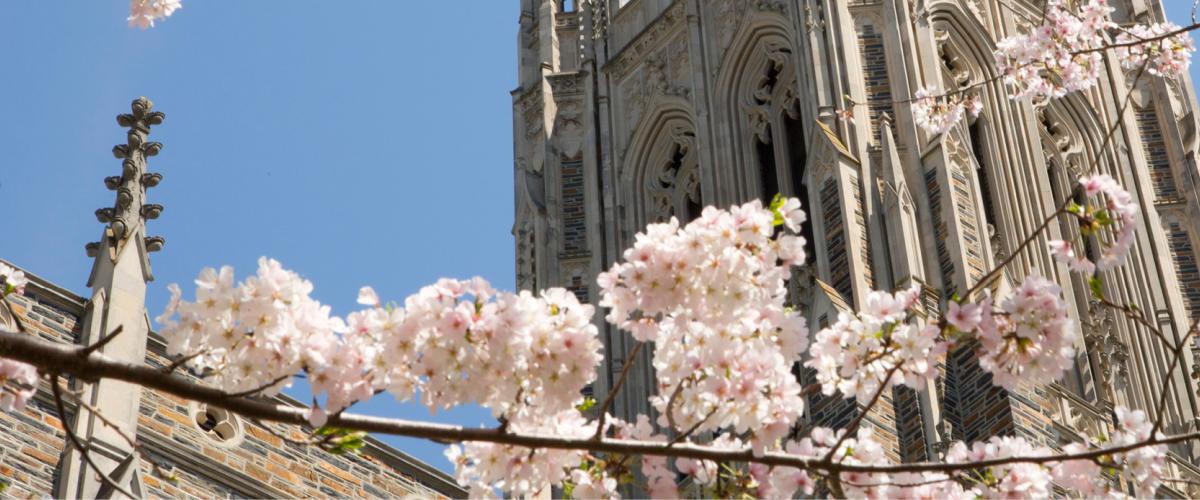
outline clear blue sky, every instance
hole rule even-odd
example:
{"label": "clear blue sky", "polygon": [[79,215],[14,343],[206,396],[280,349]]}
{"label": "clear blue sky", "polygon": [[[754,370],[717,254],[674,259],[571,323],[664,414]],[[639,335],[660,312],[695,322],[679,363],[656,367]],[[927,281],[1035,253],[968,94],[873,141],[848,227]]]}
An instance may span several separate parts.
{"label": "clear blue sky", "polygon": [[[4,217],[0,256],[84,296],[90,263],[82,247],[101,235],[93,211],[114,202],[101,179],[121,172],[109,150],[125,138],[115,119],[140,94],[151,98],[168,119],[150,135],[166,145],[150,169],[164,174],[164,182],[148,195],[166,211],[148,230],[167,239],[165,251],[151,256],[155,275],[148,301],[152,317],[162,310],[169,282],[188,286],[203,266],[234,265],[240,276],[253,272],[258,256],[272,256],[314,282],[316,297],[342,315],[356,309],[357,288],[370,283],[386,299],[399,300],[438,278],[483,276],[504,290],[513,288],[511,88],[515,87],[515,42],[519,9],[517,0],[433,1],[184,0],[184,8],[151,31],[126,28],[128,0],[0,1],[0,138],[0,211]],[[384,438],[441,469],[450,466],[436,443]],[[355,410],[408,418],[429,418],[422,407],[397,407],[389,397]],[[438,417],[475,426],[491,418],[477,409]]]}
{"label": "clear blue sky", "polygon": [[[0,152],[0,213],[5,214],[0,256],[84,296],[89,264],[82,247],[101,233],[92,211],[114,202],[101,181],[121,168],[108,151],[125,137],[113,118],[135,97],[146,94],[168,118],[151,136],[166,146],[150,166],[166,178],[149,196],[167,208],[149,232],[167,237],[166,251],[152,256],[156,276],[148,297],[152,316],[162,309],[167,283],[189,284],[201,267],[230,264],[244,277],[262,254],[276,258],[316,283],[316,297],[342,315],[354,309],[357,288],[370,283],[387,299],[398,300],[440,277],[483,276],[505,290],[513,287],[511,90],[514,86],[518,0],[428,1],[402,0],[185,0],[183,9],[148,32],[126,28],[127,0],[7,0],[0,3]],[[440,468],[448,468],[439,445],[412,440],[384,439]],[[405,418],[427,418],[424,408],[396,405],[385,398],[357,410]],[[490,420],[484,412],[468,409],[435,418],[473,426]],[[1166,0],[1173,17],[1185,24],[1189,1]]]}

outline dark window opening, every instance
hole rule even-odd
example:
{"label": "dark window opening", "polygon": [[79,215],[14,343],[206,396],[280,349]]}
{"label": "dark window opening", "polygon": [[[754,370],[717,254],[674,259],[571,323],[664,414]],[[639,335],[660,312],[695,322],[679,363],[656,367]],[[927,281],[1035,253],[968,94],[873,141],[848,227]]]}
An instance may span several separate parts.
{"label": "dark window opening", "polygon": [[773,198],[780,193],[780,189],[773,145],[756,139],[755,144],[759,170],[759,175],[761,190],[760,196],[764,205],[769,205]]}
{"label": "dark window opening", "polygon": [[984,212],[985,221],[992,231],[999,231],[990,185],[990,170],[986,166],[981,137],[981,122],[977,120],[969,126],[969,137],[973,154],[977,164],[977,176],[980,188],[980,196]]}
{"label": "dark window opening", "polygon": [[[812,213],[812,205],[810,201],[808,187],[804,180],[807,155],[803,126],[798,118],[794,119],[785,115],[784,126],[784,134],[786,141],[791,181],[791,196],[800,199],[802,209],[808,214]],[[812,219],[810,214],[808,222],[802,224],[801,233],[805,240],[805,252],[810,263],[815,257],[815,239],[812,228]]]}
{"label": "dark window opening", "polygon": [[215,416],[209,412],[205,412],[202,416],[203,422],[199,424],[200,428],[205,431],[211,431],[217,426],[218,422]]}

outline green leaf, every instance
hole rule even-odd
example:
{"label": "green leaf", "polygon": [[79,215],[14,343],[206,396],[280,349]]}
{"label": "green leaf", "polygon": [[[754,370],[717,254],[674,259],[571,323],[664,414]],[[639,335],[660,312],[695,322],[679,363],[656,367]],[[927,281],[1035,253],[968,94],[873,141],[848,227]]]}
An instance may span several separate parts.
{"label": "green leaf", "polygon": [[314,430],[313,433],[316,436],[328,436],[333,435],[342,429],[334,427],[324,426]]}
{"label": "green leaf", "polygon": [[575,486],[573,482],[567,481],[563,481],[563,498],[573,498],[573,490]]}
{"label": "green leaf", "polygon": [[582,413],[587,411],[593,408],[597,403],[595,399],[590,396],[584,398],[584,401],[577,406],[577,410]]}
{"label": "green leaf", "polygon": [[1090,290],[1095,297],[1101,300],[1105,299],[1103,288],[1103,282],[1099,276],[1093,276],[1088,282]]}
{"label": "green leaf", "polygon": [[774,215],[773,226],[777,227],[783,225],[785,221],[781,210],[786,200],[781,194],[777,193],[774,196],[769,206],[769,208]]}
{"label": "green leaf", "polygon": [[1078,216],[1082,216],[1086,208],[1076,203],[1072,202],[1067,205],[1066,210],[1069,213],[1074,214]]}
{"label": "green leaf", "polygon": [[1093,215],[1096,221],[1102,226],[1107,226],[1111,225],[1115,222],[1106,210],[1097,210]]}

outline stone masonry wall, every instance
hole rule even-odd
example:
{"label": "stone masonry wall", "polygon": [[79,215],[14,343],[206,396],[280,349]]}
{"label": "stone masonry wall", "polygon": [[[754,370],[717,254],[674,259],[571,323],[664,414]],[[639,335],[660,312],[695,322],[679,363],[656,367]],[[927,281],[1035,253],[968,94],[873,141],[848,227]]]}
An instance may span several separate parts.
{"label": "stone masonry wall", "polygon": [[[194,416],[201,406],[163,392],[143,391],[139,433],[147,442],[168,444],[174,453],[158,453],[159,466],[173,471],[178,479],[173,483],[153,477],[151,464],[143,463],[143,472],[148,487],[155,496],[170,498],[190,497],[205,498],[236,496],[255,497],[354,497],[388,498],[416,495],[424,498],[441,497],[438,493],[399,473],[367,453],[334,455],[314,446],[302,445],[311,429],[271,423],[258,423],[235,417],[241,432],[232,440],[223,442],[219,438],[200,429]],[[165,360],[152,351],[147,361],[153,366],[161,366]],[[204,464],[189,463],[192,457],[203,457]],[[247,490],[253,484],[262,489]]]}
{"label": "stone masonry wall", "polygon": [[[2,495],[13,498],[39,498],[53,493],[58,468],[65,442],[62,424],[52,399],[48,396],[49,386],[43,383],[42,392],[37,399],[31,400],[24,411],[19,413],[0,412],[0,483],[7,485]],[[80,328],[78,317],[81,307],[74,311],[56,291],[30,288],[25,295],[7,297],[13,313],[25,331],[47,340],[74,343],[79,336]]]}

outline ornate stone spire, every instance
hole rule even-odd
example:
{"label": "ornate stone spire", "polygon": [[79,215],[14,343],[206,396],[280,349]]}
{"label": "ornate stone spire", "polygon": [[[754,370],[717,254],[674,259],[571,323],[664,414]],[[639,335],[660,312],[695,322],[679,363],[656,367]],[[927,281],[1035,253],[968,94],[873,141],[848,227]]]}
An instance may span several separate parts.
{"label": "ornate stone spire", "polygon": [[[84,315],[79,344],[87,346],[100,344],[99,351],[112,358],[135,363],[144,363],[150,326],[145,304],[147,283],[153,279],[147,254],[161,249],[165,240],[160,237],[146,237],[146,221],[157,218],[164,207],[147,203],[146,191],[161,181],[161,174],[147,172],[147,159],[158,154],[163,144],[147,141],[151,127],[162,124],[165,114],[152,110],[153,103],[142,97],[132,101],[131,112],[117,116],[118,124],[129,129],[126,143],[113,147],[113,155],[122,161],[122,175],[105,178],[105,185],[116,193],[114,206],[95,211],[97,219],[106,225],[100,241],[86,245],[88,253],[95,261],[87,284],[93,290]],[[103,423],[92,412],[83,412],[70,424],[78,437],[88,444],[92,461],[110,480],[102,480],[77,451],[70,448],[64,456],[60,481],[55,496],[59,498],[105,498],[114,494],[114,489],[106,486],[114,482],[140,498],[143,492],[138,454],[124,438],[137,436],[141,391],[139,386],[109,379],[90,383],[78,382],[75,388],[105,416]]]}
{"label": "ornate stone spire", "polygon": [[[105,233],[111,258],[115,259],[120,250],[131,237],[143,238],[141,243],[149,253],[161,250],[166,240],[159,236],[146,237],[144,231],[145,221],[156,219],[164,208],[160,205],[146,203],[146,190],[158,185],[162,178],[161,174],[148,172],[148,158],[156,156],[162,148],[162,143],[147,141],[152,126],[163,124],[165,113],[152,110],[154,104],[144,96],[132,101],[131,113],[118,115],[117,122],[120,126],[128,128],[126,143],[115,146],[112,151],[115,157],[122,160],[122,175],[104,178],[106,188],[116,192],[114,206],[100,209],[95,212],[97,219],[102,223],[108,224],[108,229]],[[87,244],[88,255],[94,257],[98,255],[104,241]]]}

